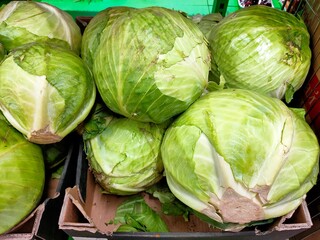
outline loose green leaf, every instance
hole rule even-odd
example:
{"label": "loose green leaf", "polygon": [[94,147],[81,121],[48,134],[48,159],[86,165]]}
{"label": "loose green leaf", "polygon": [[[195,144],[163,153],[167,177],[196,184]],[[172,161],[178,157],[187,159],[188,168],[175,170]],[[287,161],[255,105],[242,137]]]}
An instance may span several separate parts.
{"label": "loose green leaf", "polygon": [[163,221],[158,213],[148,206],[143,197],[140,195],[131,197],[123,203],[117,208],[116,215],[114,221],[115,224],[119,223],[125,227],[120,228],[120,231],[123,231],[124,229],[129,230],[132,228],[134,230],[146,232],[168,232],[168,229],[164,221]]}

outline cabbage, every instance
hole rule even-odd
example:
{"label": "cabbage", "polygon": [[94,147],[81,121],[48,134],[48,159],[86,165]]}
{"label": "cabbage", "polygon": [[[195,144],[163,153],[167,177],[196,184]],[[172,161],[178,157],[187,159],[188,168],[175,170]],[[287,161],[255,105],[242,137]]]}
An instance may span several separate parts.
{"label": "cabbage", "polygon": [[46,144],[58,142],[75,129],[88,115],[95,101],[96,91],[94,82],[90,71],[79,56],[75,54],[70,50],[45,43],[30,43],[22,46],[13,50],[5,59],[0,66],[0,109],[11,124],[18,130],[25,135],[28,140],[35,143]]}
{"label": "cabbage", "polygon": [[281,100],[263,95],[253,91],[241,89],[226,89],[211,92],[199,99],[174,121],[165,134],[161,148],[161,152],[167,181],[170,189],[175,196],[188,206],[199,212],[208,216],[218,223],[226,224],[227,230],[238,230],[253,222],[282,216],[296,209],[316,182],[318,171],[319,146],[316,136],[301,114],[302,109],[290,109]]}
{"label": "cabbage", "polygon": [[96,108],[94,113],[90,119],[86,124],[83,136],[85,145],[85,151],[92,171],[97,181],[105,191],[105,193],[121,195],[131,195],[143,191],[161,179],[163,172],[163,166],[160,154],[160,146],[165,129],[168,123],[160,125],[141,122],[115,115],[99,104]]}
{"label": "cabbage", "polygon": [[38,145],[31,143],[24,138],[22,134],[15,130],[12,126],[8,124],[4,117],[0,114],[0,180],[0,234],[5,233],[25,218],[37,205],[42,195],[45,181],[45,168],[41,149]]}
{"label": "cabbage", "polygon": [[98,47],[100,43],[100,37],[103,31],[107,26],[112,25],[113,21],[120,17],[124,13],[133,9],[129,7],[111,7],[99,12],[91,19],[89,23],[86,27],[84,31],[82,39],[81,52],[81,56],[91,69],[93,64],[96,53]]}
{"label": "cabbage", "polygon": [[81,32],[79,27],[69,14],[49,4],[40,2],[28,1],[11,1],[0,10],[0,40],[8,51],[14,48],[24,44],[36,41],[50,41],[70,49],[78,53],[80,52],[81,42]]}
{"label": "cabbage", "polygon": [[99,46],[96,50],[96,56],[93,63],[93,72],[98,90],[105,104],[113,111],[129,118],[145,122],[161,123],[182,112],[203,93],[208,81],[208,73],[210,66],[210,55],[205,37],[194,22],[178,12],[160,7],[151,7],[139,9],[132,9],[124,13],[105,28],[101,34]]}
{"label": "cabbage", "polygon": [[241,9],[227,16],[218,23],[211,32],[209,39],[213,59],[212,64],[216,64],[221,75],[219,84],[225,84],[226,87],[248,89],[260,92],[281,99],[285,98],[286,102],[290,102],[293,98],[293,94],[301,87],[305,79],[309,69],[311,60],[310,39],[306,26],[302,20],[287,12],[265,6],[253,6]]}

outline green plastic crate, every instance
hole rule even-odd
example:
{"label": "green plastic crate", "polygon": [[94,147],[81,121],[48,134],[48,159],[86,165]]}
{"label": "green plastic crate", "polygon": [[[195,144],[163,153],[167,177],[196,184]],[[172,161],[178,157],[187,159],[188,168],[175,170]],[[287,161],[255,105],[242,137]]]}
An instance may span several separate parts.
{"label": "green plastic crate", "polygon": [[[45,2],[55,6],[71,14],[74,18],[78,16],[92,16],[96,15],[99,11],[103,10],[108,7],[121,6],[126,6],[140,8],[152,6],[161,6],[176,10],[179,10],[185,12],[190,15],[202,14],[203,15],[209,14],[215,12],[220,12],[224,16],[229,14],[240,9],[240,7],[237,0],[191,0],[187,1],[183,0],[174,0],[176,1],[168,0],[34,0],[40,2]],[[281,0],[272,0],[274,7],[280,9],[282,8]],[[10,0],[5,0],[0,1],[3,5],[11,1]]]}
{"label": "green plastic crate", "polygon": [[[213,0],[195,0],[191,1],[179,0],[171,1],[173,0],[39,0],[39,2],[45,2],[55,6],[70,13],[73,17],[80,16],[94,16],[98,12],[108,7],[119,6],[126,6],[140,8],[152,6],[161,6],[176,10],[179,10],[188,13],[189,15],[202,14],[208,14],[213,12]],[[216,1],[222,1],[218,0]]]}
{"label": "green plastic crate", "polygon": [[[224,16],[225,16],[241,8],[240,7],[237,0],[173,0],[107,0],[36,0],[40,2],[45,2],[55,6],[70,13],[74,18],[77,16],[92,16],[96,15],[99,11],[103,10],[108,7],[121,6],[126,6],[140,8],[152,6],[161,6],[176,10],[179,10],[185,12],[190,15],[200,14],[204,15],[215,12],[220,12]],[[281,9],[281,5],[280,0],[272,0],[275,8]]]}

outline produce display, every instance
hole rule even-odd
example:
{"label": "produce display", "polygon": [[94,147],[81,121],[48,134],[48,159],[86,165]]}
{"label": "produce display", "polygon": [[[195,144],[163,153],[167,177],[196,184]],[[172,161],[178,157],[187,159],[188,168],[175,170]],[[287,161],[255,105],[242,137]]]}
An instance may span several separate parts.
{"label": "produce display", "polygon": [[2,180],[0,182],[0,235],[8,231],[26,217],[38,204],[42,195],[45,182],[45,167],[42,152],[40,146],[32,143],[25,139],[21,133],[20,133],[9,124],[0,112],[0,176]]}
{"label": "produce display", "polygon": [[[162,7],[133,8],[120,6],[107,8],[93,17],[81,35],[80,28],[68,13],[48,4],[34,1],[12,1],[0,7],[0,110],[3,115],[0,119],[0,175],[4,181],[0,181],[0,234],[5,233],[22,220],[38,203],[44,187],[45,169],[57,168],[68,149],[69,136],[74,133],[84,145],[83,153],[101,193],[127,198],[119,208],[113,222],[121,222],[120,232],[147,231],[167,232],[169,228],[157,213],[138,194],[149,194],[159,199],[167,214],[182,215],[185,220],[192,214],[214,227],[227,231],[240,231],[246,227],[268,223],[297,209],[316,182],[319,171],[319,145],[317,137],[305,120],[304,109],[289,107],[289,103],[306,78],[310,65],[311,57],[309,33],[302,20],[286,12],[264,6],[250,6],[224,17],[219,14],[189,16],[185,13]],[[12,196],[18,200],[13,203]]]}

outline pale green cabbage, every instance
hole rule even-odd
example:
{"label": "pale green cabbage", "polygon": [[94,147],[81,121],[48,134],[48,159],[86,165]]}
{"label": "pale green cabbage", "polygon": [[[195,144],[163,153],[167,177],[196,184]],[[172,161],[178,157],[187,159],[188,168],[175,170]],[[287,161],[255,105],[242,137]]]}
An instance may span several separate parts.
{"label": "pale green cabbage", "polygon": [[0,109],[11,124],[18,130],[25,135],[27,139],[35,143],[45,144],[58,142],[75,129],[88,115],[95,101],[96,93],[95,85],[90,71],[81,58],[70,50],[45,43],[30,43],[14,49],[5,59],[0,66]]}
{"label": "pale green cabbage", "polygon": [[129,195],[143,191],[161,179],[163,175],[163,165],[160,153],[160,147],[167,123],[159,125],[152,123],[146,123],[137,121],[119,116],[117,117],[103,106],[99,104],[96,108],[94,113],[90,119],[85,125],[85,130],[83,135],[85,146],[85,150],[92,171],[97,181],[108,194]]}
{"label": "pale green cabbage", "polygon": [[40,200],[42,195],[45,182],[45,170],[43,157],[41,149],[38,145],[32,143],[25,139],[21,133],[20,133],[10,125],[0,113],[0,197],[0,235],[8,231],[25,218],[36,207]]}
{"label": "pale green cabbage", "polygon": [[218,91],[211,92],[199,99],[174,122],[166,131],[161,150],[167,182],[171,190],[176,197],[191,208],[208,216],[219,223],[226,223],[225,227],[229,230],[238,230],[253,222],[282,216],[296,209],[303,201],[307,193],[316,183],[318,172],[319,145],[316,136],[301,114],[301,109],[289,109],[281,100],[263,95],[249,90],[233,89],[226,89]]}
{"label": "pale green cabbage", "polygon": [[210,66],[210,55],[205,37],[196,24],[179,12],[159,7],[151,7],[127,11],[105,28],[101,34],[99,46],[96,50],[96,56],[93,63],[93,72],[98,90],[105,104],[113,111],[126,117],[145,122],[161,123],[182,112],[203,93],[208,81],[208,74]]}
{"label": "pale green cabbage", "polygon": [[24,44],[36,41],[50,41],[73,50],[78,54],[80,53],[81,43],[81,32],[79,27],[71,16],[66,12],[47,3],[32,1],[11,1],[0,10],[0,40],[8,51],[14,48]]}
{"label": "pale green cabbage", "polygon": [[216,79],[217,83],[230,88],[240,88],[254,90],[280,99],[284,99],[289,103],[292,99],[294,94],[302,85],[307,75],[311,62],[310,37],[306,26],[303,20],[287,12],[265,6],[253,6],[241,9],[229,15],[220,21],[213,29],[208,37],[212,53],[212,68],[220,72],[220,78]]}

